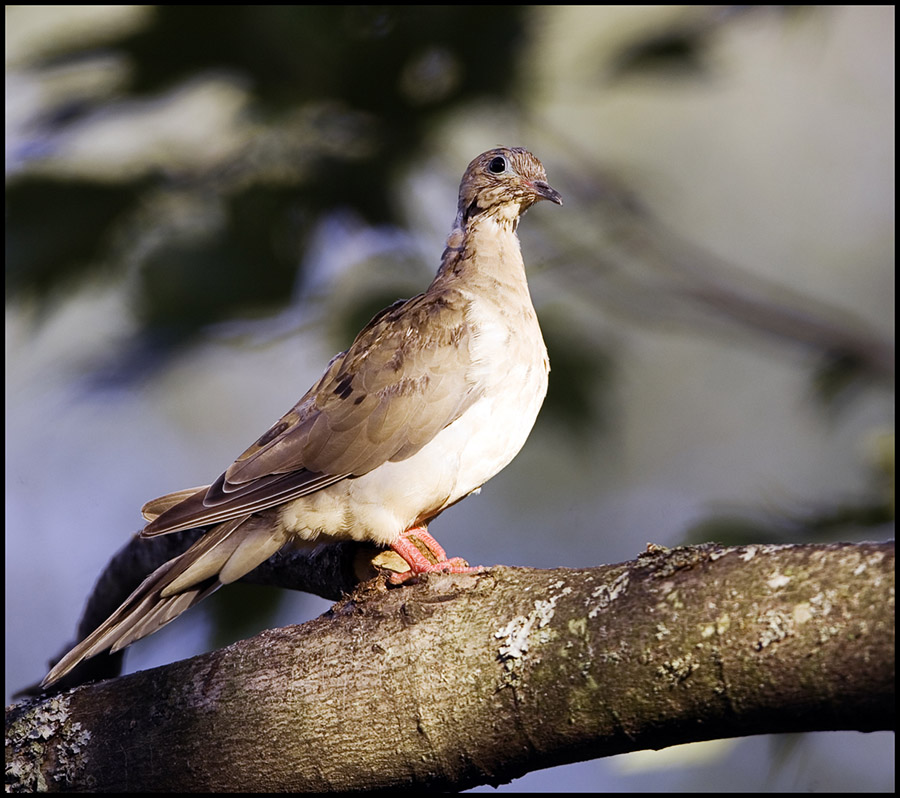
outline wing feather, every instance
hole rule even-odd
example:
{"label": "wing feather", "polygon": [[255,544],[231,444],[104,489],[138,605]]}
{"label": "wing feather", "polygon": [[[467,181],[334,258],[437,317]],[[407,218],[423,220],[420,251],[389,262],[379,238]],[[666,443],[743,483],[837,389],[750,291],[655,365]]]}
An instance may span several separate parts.
{"label": "wing feather", "polygon": [[[458,417],[481,395],[481,388],[472,376],[471,325],[466,312],[467,299],[451,290],[420,295],[382,311],[362,330],[348,350],[332,359],[322,376],[300,401],[251,446],[208,488],[180,492],[149,503],[145,511],[152,520],[141,533],[148,536],[227,521],[307,495],[348,477],[360,476],[384,463],[409,458]],[[184,497],[170,506],[171,499]]]}

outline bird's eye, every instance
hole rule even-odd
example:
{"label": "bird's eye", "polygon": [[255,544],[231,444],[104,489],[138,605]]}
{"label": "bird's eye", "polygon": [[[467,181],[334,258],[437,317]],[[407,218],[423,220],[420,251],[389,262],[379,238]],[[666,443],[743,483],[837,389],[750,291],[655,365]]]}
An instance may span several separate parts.
{"label": "bird's eye", "polygon": [[507,166],[506,159],[501,156],[496,156],[491,161],[488,166],[489,171],[494,174],[499,174],[505,171]]}

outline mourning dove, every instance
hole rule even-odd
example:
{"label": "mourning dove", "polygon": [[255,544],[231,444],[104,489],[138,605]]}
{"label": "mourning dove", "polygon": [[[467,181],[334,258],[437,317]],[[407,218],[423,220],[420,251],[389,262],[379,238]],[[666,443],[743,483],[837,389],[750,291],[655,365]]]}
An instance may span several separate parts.
{"label": "mourning dove", "polygon": [[66,654],[41,682],[44,687],[56,681],[83,660],[108,649],[114,652],[153,632],[222,586],[242,577],[287,544],[309,545],[342,540],[368,541],[391,548],[408,563],[412,575],[435,571],[475,571],[459,558],[449,559],[425,526],[443,510],[477,490],[511,461],[527,439],[547,391],[549,360],[528,287],[516,229],[521,215],[540,199],[562,205],[561,195],[548,184],[542,163],[524,148],[498,148],[481,154],[468,165],[460,185],[457,217],[436,276],[424,293],[385,308],[370,321],[347,350],[333,358],[318,381],[295,406],[234,461],[212,485],[177,492],[148,503],[142,510],[148,522],[140,535],[150,537],[191,528],[209,528],[191,548],[156,569],[103,624]]}

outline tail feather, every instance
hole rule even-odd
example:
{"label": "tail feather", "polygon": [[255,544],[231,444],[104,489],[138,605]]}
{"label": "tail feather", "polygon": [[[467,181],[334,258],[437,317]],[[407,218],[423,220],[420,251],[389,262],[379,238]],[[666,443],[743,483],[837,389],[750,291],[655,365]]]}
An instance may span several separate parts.
{"label": "tail feather", "polygon": [[218,589],[222,585],[214,580],[208,580],[208,583],[174,596],[163,598],[151,597],[156,600],[149,602],[145,614],[134,613],[126,624],[116,629],[116,641],[110,648],[111,654],[156,631],[177,617],[182,613]]}
{"label": "tail feather", "polygon": [[215,591],[223,584],[236,580],[266,560],[285,543],[283,532],[266,516],[244,516],[213,527],[188,550],[157,568],[138,587],[100,626],[68,652],[50,671],[42,682],[43,688],[56,682],[81,662],[107,649],[113,653],[154,632]]}
{"label": "tail feather", "polygon": [[250,521],[241,527],[240,542],[219,570],[218,579],[221,584],[228,584],[235,581],[266,560],[282,547],[285,541],[284,533],[275,525],[270,523],[262,523],[249,527],[257,517],[253,517]]}
{"label": "tail feather", "polygon": [[[243,529],[242,524],[245,520],[248,527],[253,520],[245,517],[224,523],[214,528],[197,541],[192,548],[179,557],[173,572],[160,591],[161,598],[168,598],[182,593],[186,590],[212,577],[216,576],[242,542]],[[240,527],[242,531],[240,535],[235,534]]]}
{"label": "tail feather", "polygon": [[198,486],[198,487],[186,489],[168,494],[148,502],[143,506],[141,511],[144,518],[148,521],[153,521],[164,512],[202,490],[206,490],[210,486]]}

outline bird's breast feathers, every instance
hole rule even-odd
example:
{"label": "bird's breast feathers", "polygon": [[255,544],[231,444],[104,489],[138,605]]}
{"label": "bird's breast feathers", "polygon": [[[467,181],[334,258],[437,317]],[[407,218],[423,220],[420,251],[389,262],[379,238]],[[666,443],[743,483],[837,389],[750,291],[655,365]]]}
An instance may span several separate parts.
{"label": "bird's breast feathers", "polygon": [[303,539],[327,538],[335,535],[385,544],[393,542],[402,530],[428,519],[475,490],[505,467],[522,448],[536,419],[547,390],[549,366],[537,319],[529,300],[518,321],[534,329],[512,331],[504,314],[497,313],[492,303],[467,307],[469,362],[467,381],[475,398],[464,413],[438,431],[430,441],[407,458],[386,462],[366,474],[342,481],[285,505],[281,517],[288,534]]}

